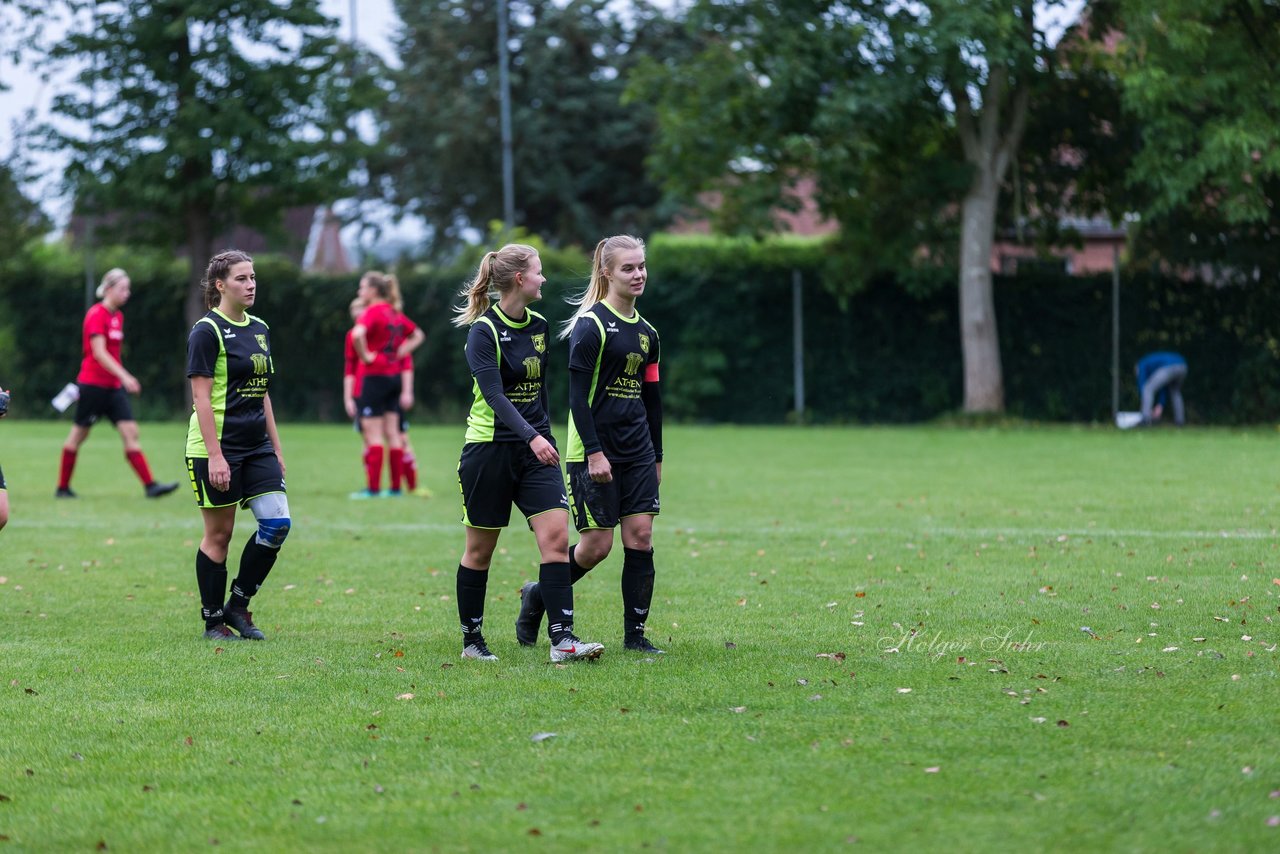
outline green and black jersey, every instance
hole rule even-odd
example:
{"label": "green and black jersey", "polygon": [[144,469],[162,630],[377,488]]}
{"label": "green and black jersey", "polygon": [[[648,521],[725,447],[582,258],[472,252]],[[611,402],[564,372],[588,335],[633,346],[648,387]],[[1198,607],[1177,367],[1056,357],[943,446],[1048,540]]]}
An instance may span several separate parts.
{"label": "green and black jersey", "polygon": [[[269,328],[261,319],[247,314],[242,322],[232,321],[215,308],[198,321],[190,331],[188,343],[187,376],[211,377],[213,381],[211,399],[219,443],[224,456],[231,461],[271,447],[266,428],[264,403],[274,371]],[[199,428],[197,417],[193,410],[189,425],[186,452],[187,457],[207,458],[209,454]]]}
{"label": "green and black jersey", "polygon": [[[608,303],[601,301],[592,306],[576,323],[570,334],[570,372],[591,374],[588,402],[599,448],[611,462],[642,462],[655,460],[657,455],[651,433],[649,412],[642,396],[645,382],[657,383],[660,353],[658,331],[637,312],[628,318],[618,314]],[[583,462],[588,452],[571,411],[566,462]]]}
{"label": "green and black jersey", "polygon": [[465,347],[466,358],[473,377],[474,401],[467,420],[466,442],[529,442],[538,434],[552,441],[545,383],[550,325],[542,315],[527,309],[523,321],[512,320],[495,304],[470,326]]}

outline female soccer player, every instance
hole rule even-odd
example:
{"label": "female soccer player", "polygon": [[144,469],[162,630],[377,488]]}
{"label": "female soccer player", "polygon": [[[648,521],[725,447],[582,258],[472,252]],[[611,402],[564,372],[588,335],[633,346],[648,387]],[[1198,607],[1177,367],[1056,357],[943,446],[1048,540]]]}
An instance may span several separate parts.
{"label": "female soccer player", "polygon": [[351,334],[359,358],[363,365],[361,391],[358,406],[362,430],[367,445],[366,458],[367,489],[352,494],[351,498],[369,498],[379,495],[384,448],[389,451],[391,495],[399,494],[404,467],[400,423],[400,410],[412,407],[412,388],[403,387],[402,361],[423,342],[425,335],[412,321],[395,308],[399,290],[395,277],[376,271],[370,271],[361,278],[357,295],[366,305]]}
{"label": "female soccer player", "polygon": [[[647,278],[644,245],[638,238],[622,235],[602,239],[595,250],[591,278],[586,292],[574,301],[579,307],[560,335],[570,339],[570,420],[566,463],[571,508],[580,539],[568,555],[573,583],[609,556],[613,541],[613,528],[620,525],[624,554],[621,583],[624,612],[624,648],[653,654],[663,653],[644,636],[655,576],[652,543],[653,516],[658,515],[662,457],[662,415],[659,382],[659,340],[657,330],[636,312],[635,301],[643,294]],[[547,598],[540,582],[522,587],[522,603],[516,626],[518,640],[525,645],[535,639]]]}
{"label": "female soccer player", "polygon": [[[292,524],[285,488],[285,463],[268,391],[274,372],[269,327],[260,319],[247,313],[256,300],[256,279],[252,258],[246,253],[231,249],[212,257],[202,283],[209,312],[195,324],[189,335],[187,365],[193,401],[186,452],[190,480],[203,517],[205,531],[196,555],[196,572],[207,639],[223,640],[242,639],[265,640],[264,634],[254,623],[248,605],[270,572]],[[225,602],[228,550],[233,531],[237,504],[252,511],[257,521],[257,533],[246,542],[229,600]]]}
{"label": "female soccer player", "polygon": [[[362,433],[357,405],[362,388],[363,366],[354,345],[354,325],[345,335],[344,350],[343,403],[347,416],[354,420],[357,431]],[[432,497],[431,491],[424,486],[419,487],[417,462],[409,437],[406,413],[402,407],[398,428],[403,449],[403,478],[410,492],[421,497]],[[411,354],[402,360],[400,373],[402,392],[407,389],[411,397],[414,384],[414,367]],[[359,296],[348,305],[353,323],[358,321],[366,306]],[[362,464],[367,474],[369,461],[369,446],[366,440],[362,452]],[[393,303],[397,311],[402,311],[402,302],[397,296]],[[363,493],[356,493],[360,497],[368,497]]]}
{"label": "female soccer player", "polygon": [[[463,659],[497,660],[487,646],[482,631],[488,572],[501,529],[508,525],[513,502],[526,517],[540,550],[539,587],[549,618],[552,661],[595,659],[604,651],[601,644],[583,642],[573,634],[573,602],[568,551],[568,503],[549,418],[545,383],[549,327],[545,318],[527,307],[540,297],[544,278],[539,256],[533,246],[509,244],[485,255],[471,284],[461,291],[463,302],[456,310],[455,326],[469,326],[465,353],[473,378],[474,397],[458,469],[466,531],[465,551],[457,571],[457,603],[463,634]],[[490,293],[497,292],[500,302],[490,305]]]}
{"label": "female soccer player", "polygon": [[[4,477],[2,468],[0,468],[0,531],[4,528],[7,523],[9,514],[9,506],[6,483]],[[10,397],[8,392],[0,388],[0,419],[7,415]]]}
{"label": "female soccer player", "polygon": [[155,480],[139,443],[138,426],[132,415],[128,394],[139,394],[141,387],[137,379],[122,366],[121,358],[124,324],[122,309],[131,295],[131,281],[123,269],[115,268],[106,273],[96,291],[99,301],[86,312],[82,330],[82,363],[77,379],[79,396],[71,432],[63,445],[56,498],[76,498],[70,484],[79,450],[99,416],[106,415],[117,428],[123,442],[126,457],[144,486],[145,496],[155,498],[172,492],[179,486],[176,482],[160,483]]}

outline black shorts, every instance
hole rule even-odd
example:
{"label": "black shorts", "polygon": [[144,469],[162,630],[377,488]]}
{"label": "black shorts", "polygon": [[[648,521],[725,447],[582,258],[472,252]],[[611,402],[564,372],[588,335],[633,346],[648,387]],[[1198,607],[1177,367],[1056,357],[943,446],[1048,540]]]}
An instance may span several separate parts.
{"label": "black shorts", "polygon": [[402,386],[400,374],[386,376],[380,375],[370,375],[363,378],[360,398],[357,403],[359,415],[363,418],[380,416],[389,412],[399,412],[399,402]]}
{"label": "black shorts", "polygon": [[114,389],[78,382],[79,396],[73,422],[80,427],[91,427],[101,415],[105,415],[113,425],[123,421],[134,421],[127,393],[121,388]]}
{"label": "black shorts", "polygon": [[559,466],[549,466],[539,461],[526,443],[517,442],[465,443],[459,462],[458,475],[463,504],[463,524],[474,528],[499,529],[508,526],[513,502],[528,519],[551,510],[568,510],[568,500]]}
{"label": "black shorts", "polygon": [[610,529],[618,525],[622,518],[637,515],[658,515],[660,511],[659,488],[656,463],[651,460],[646,462],[612,463],[612,480],[607,483],[597,483],[590,478],[587,462],[567,462],[566,466],[569,485],[570,509],[576,530]]}
{"label": "black shorts", "polygon": [[252,499],[265,494],[286,492],[284,477],[274,451],[269,450],[255,453],[241,459],[229,461],[231,478],[228,490],[220,492],[209,483],[209,460],[205,457],[187,457],[187,465],[191,484],[198,505],[201,509],[226,507],[239,503],[242,508]]}

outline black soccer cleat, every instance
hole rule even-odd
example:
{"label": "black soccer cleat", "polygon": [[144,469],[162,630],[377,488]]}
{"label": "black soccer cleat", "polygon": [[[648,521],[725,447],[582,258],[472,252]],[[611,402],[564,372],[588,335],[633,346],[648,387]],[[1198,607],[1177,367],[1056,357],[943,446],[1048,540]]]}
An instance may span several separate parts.
{"label": "black soccer cleat", "polygon": [[225,641],[238,641],[241,639],[225,624],[218,624],[210,628],[207,628],[203,635],[205,639]]}
{"label": "black soccer cleat", "polygon": [[520,610],[515,623],[516,636],[520,645],[530,647],[535,646],[543,617],[545,613],[545,608],[537,582],[527,582],[520,588],[521,602]]}
{"label": "black soccer cleat", "polygon": [[265,640],[265,634],[252,622],[252,613],[245,608],[235,609],[228,606],[224,608],[224,618],[228,624],[238,632],[241,638],[248,640]]}
{"label": "black soccer cleat", "polygon": [[624,640],[623,645],[626,650],[651,654],[665,654],[665,651],[656,647],[643,635],[628,635]]}
{"label": "black soccer cleat", "polygon": [[151,498],[157,498],[171,493],[177,489],[179,484],[175,482],[163,483],[153,481],[151,484],[146,485],[144,489],[146,497]]}
{"label": "black soccer cleat", "polygon": [[73,499],[78,497],[77,494],[68,487],[58,487],[55,493],[55,498],[64,499]]}

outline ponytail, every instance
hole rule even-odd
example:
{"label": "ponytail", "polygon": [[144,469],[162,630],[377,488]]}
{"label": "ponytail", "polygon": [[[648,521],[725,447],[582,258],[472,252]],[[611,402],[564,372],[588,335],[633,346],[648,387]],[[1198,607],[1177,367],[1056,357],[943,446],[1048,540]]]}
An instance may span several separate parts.
{"label": "ponytail", "polygon": [[628,235],[616,235],[600,240],[593,255],[591,276],[586,289],[582,294],[567,299],[568,303],[577,307],[572,317],[563,324],[558,337],[562,339],[568,338],[578,320],[587,314],[592,307],[603,300],[608,295],[608,279],[605,272],[612,267],[614,258],[619,251],[637,249],[644,250],[645,244],[641,239]]}
{"label": "ponytail", "polygon": [[495,251],[486,252],[471,282],[459,291],[460,304],[455,306],[453,324],[457,327],[466,327],[478,320],[489,308],[495,296],[500,297],[514,288],[516,275],[527,270],[538,253],[534,247],[524,244],[508,244]]}

